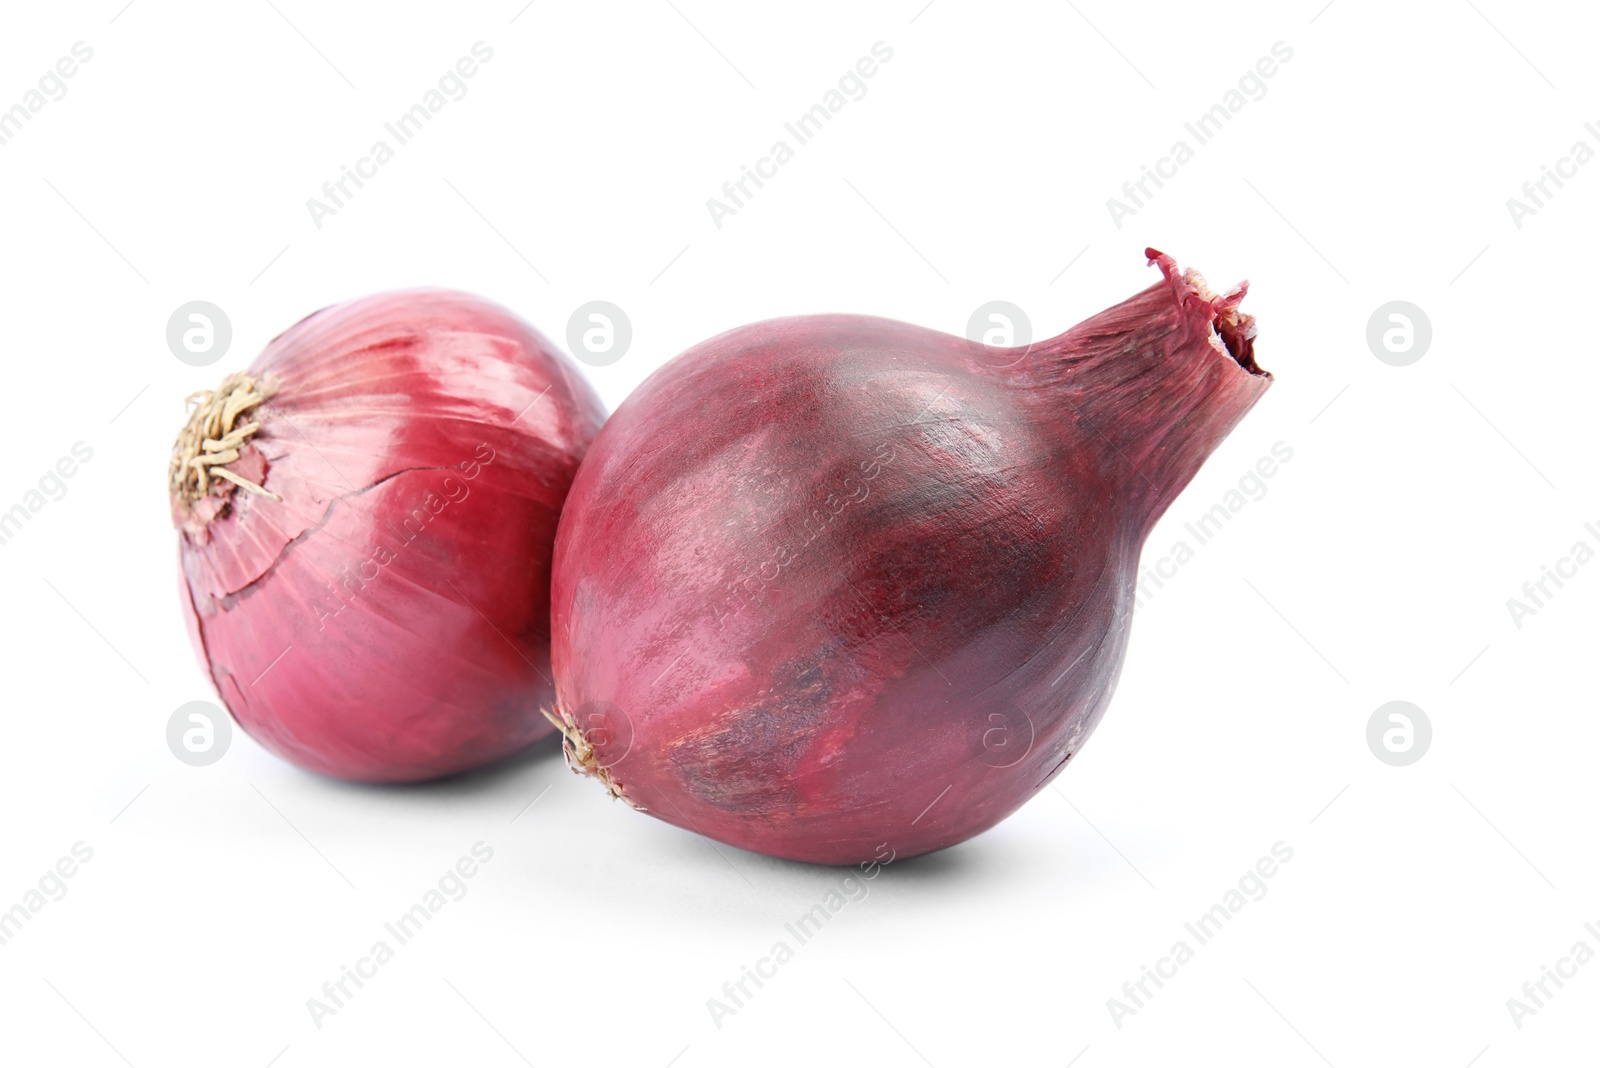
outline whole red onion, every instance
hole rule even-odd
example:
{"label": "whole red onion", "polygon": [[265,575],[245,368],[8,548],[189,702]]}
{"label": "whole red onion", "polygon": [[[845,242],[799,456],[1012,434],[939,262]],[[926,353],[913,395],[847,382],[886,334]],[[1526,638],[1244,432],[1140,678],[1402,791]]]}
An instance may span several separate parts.
{"label": "whole red onion", "polygon": [[196,650],[233,717],[262,744],[303,768],[365,782],[420,780],[480,766],[513,753],[551,730],[538,709],[551,700],[548,606],[551,554],[557,520],[575,471],[605,416],[599,400],[568,359],[520,318],[478,297],[449,291],[415,290],[373,295],[315,313],[271,342],[246,373],[231,375],[217,392],[201,394],[173,453],[169,486],[180,545],[183,602]]}
{"label": "whole red onion", "polygon": [[996,350],[908,324],[851,315],[782,319],[738,328],[690,349],[649,378],[608,420],[574,482],[557,537],[552,606],[553,660],[569,762],[639,809],[726,843],[784,858],[838,864],[938,850],[992,827],[1045,785],[1083,745],[1108,705],[1127,644],[1140,546],[1157,519],[1271,381],[1252,359],[1253,319],[1237,311],[1246,284],[1217,297],[1193,271],[1180,277],[1171,258],[1147,249],[1165,280],[1051,340],[1023,349]]}

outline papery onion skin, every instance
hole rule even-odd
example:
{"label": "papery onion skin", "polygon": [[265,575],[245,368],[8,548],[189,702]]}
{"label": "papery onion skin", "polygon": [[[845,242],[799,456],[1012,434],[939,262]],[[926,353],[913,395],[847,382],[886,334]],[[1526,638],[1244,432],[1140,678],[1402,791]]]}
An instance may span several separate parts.
{"label": "papery onion skin", "polygon": [[956,844],[996,824],[1046,784],[1089,737],[1110,700],[1128,641],[1140,547],[1151,526],[1272,380],[1253,363],[1254,320],[1237,312],[1245,284],[1220,297],[1151,249],[1165,279],[1134,297],[1031,349],[997,350],[908,324],[850,315],[781,319],[736,329],[688,350],[647,380],[609,419],[576,478],[557,538],[553,595],[553,659],[569,760],[637,808],[720,841],[776,857],[838,865],[910,856]]}
{"label": "papery onion skin", "polygon": [[362,298],[315,313],[271,342],[249,369],[270,395],[254,416],[261,424],[231,468],[282,500],[227,489],[190,504],[174,496],[184,610],[197,653],[233,717],[263,745],[303,768],[344,779],[373,782],[419,781],[483,766],[513,754],[552,730],[539,711],[550,703],[548,600],[553,535],[572,477],[604,418],[602,404],[571,361],[526,322],[482,298],[444,290],[407,290]]}

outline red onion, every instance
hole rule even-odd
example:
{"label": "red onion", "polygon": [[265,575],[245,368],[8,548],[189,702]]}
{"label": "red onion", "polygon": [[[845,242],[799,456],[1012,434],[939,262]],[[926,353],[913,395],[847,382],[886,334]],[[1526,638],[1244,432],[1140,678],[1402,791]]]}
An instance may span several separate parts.
{"label": "red onion", "polygon": [[1051,340],[1023,349],[994,349],[904,323],[845,315],[779,319],[733,330],[687,351],[649,378],[608,420],[574,482],[557,537],[552,605],[553,663],[569,762],[639,809],[718,840],[772,856],[834,864],[870,861],[886,843],[900,858],[950,846],[995,825],[1046,784],[1085,743],[1109,703],[1127,644],[1139,551],[1151,526],[1272,380],[1252,359],[1253,317],[1238,312],[1246,284],[1217,297],[1192,270],[1180,277],[1171,258],[1149,249],[1165,280]]}
{"label": "red onion", "polygon": [[362,781],[416,781],[480,766],[511,754],[551,731],[538,709],[553,698],[549,664],[548,597],[554,531],[572,476],[605,416],[599,400],[568,359],[525,322],[496,305],[466,294],[419,289],[371,296],[317,312],[274,340],[245,373],[230,375],[217,392],[201,394],[174,451],[170,474],[173,519],[178,528],[184,605],[196,651],[235,720],[262,744],[305,769]]}

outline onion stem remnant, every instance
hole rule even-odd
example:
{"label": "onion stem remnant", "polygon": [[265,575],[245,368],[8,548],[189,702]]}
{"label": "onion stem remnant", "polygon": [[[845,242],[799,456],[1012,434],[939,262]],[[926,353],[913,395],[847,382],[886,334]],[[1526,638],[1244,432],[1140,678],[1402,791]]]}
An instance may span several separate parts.
{"label": "onion stem remnant", "polygon": [[240,459],[242,448],[262,425],[257,419],[235,426],[240,417],[249,417],[267,398],[267,390],[252,376],[246,373],[235,373],[228,376],[216,391],[198,391],[186,400],[194,407],[174,446],[169,469],[169,488],[174,499],[189,507],[215,489],[224,493],[231,492],[230,484],[273,500],[282,500],[278,495],[228,469],[225,465]]}

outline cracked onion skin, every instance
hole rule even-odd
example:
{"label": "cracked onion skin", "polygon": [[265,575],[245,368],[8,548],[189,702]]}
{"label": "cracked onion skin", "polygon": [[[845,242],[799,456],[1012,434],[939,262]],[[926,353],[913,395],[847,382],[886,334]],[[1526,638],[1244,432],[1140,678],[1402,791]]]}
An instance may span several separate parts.
{"label": "cracked onion skin", "polygon": [[731,845],[782,858],[837,865],[916,855],[956,844],[995,825],[1050,781],[1087,740],[1109,703],[1129,637],[1139,550],[1152,525],[1272,380],[1253,360],[1254,320],[1238,311],[1245,283],[1219,297],[1162,253],[1146,250],[1162,281],[1056,337],[1024,349],[994,349],[909,324],[846,314],[780,319],[735,329],[688,350],[650,377],[608,420],[575,479],[557,536],[552,606],[553,664],[569,762],[648,814]]}
{"label": "cracked onion skin", "polygon": [[264,746],[302,768],[348,780],[391,783],[424,780],[491,764],[552,732],[539,709],[551,702],[548,607],[551,556],[557,520],[579,462],[605,417],[601,403],[571,361],[529,325],[503,308],[465,293],[413,289],[370,296],[317,312],[272,341],[245,374],[230,376],[216,403],[232,396],[245,406],[230,437],[200,455],[238,455],[223,466],[250,488],[213,476],[202,494],[181,460],[195,449],[187,428],[173,462],[172,512],[180,534],[181,593],[191,638],[224,703],[238,723]]}

